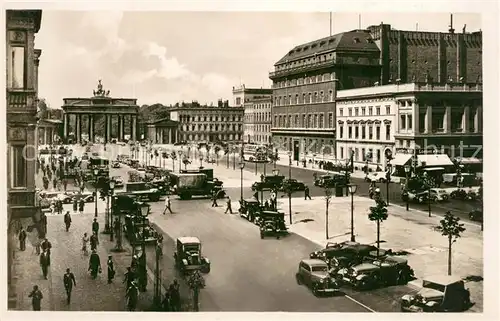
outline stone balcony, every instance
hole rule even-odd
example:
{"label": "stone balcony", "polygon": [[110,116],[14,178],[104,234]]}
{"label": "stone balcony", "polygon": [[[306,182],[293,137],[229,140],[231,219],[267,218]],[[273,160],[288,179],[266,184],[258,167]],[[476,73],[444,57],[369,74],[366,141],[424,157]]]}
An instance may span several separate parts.
{"label": "stone balcony", "polygon": [[37,95],[35,90],[27,89],[7,89],[6,95],[7,97],[7,108],[8,112],[16,112],[18,111],[24,113],[31,110],[36,113],[37,105]]}
{"label": "stone balcony", "polygon": [[8,205],[12,212],[12,217],[15,218],[27,217],[31,217],[36,213],[37,209],[35,202],[35,192],[24,189],[18,190],[8,190]]}

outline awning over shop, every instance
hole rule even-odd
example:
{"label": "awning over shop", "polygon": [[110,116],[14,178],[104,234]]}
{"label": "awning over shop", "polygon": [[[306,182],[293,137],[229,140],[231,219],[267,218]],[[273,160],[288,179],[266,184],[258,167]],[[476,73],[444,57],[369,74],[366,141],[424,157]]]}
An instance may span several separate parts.
{"label": "awning over shop", "polygon": [[412,154],[400,153],[396,153],[398,154],[395,154],[393,159],[390,161],[391,165],[396,166],[403,166],[407,164],[411,158],[412,156]]}
{"label": "awning over shop", "polygon": [[429,154],[427,155],[418,155],[417,158],[419,165],[421,166],[425,165],[425,167],[448,166],[453,166],[454,164],[446,154]]}
{"label": "awning over shop", "polygon": [[474,157],[459,157],[455,158],[455,160],[460,163],[465,165],[478,164],[482,164],[483,162],[482,160]]}

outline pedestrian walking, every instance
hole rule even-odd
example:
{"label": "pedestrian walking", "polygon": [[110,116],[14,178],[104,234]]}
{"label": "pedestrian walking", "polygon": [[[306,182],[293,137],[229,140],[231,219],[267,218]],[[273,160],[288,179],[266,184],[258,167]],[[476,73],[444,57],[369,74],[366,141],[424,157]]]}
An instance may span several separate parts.
{"label": "pedestrian walking", "polygon": [[228,195],[228,198],[226,202],[226,208],[225,213],[226,215],[229,210],[230,214],[233,214],[232,210],[231,199]]}
{"label": "pedestrian walking", "polygon": [[52,181],[53,185],[53,189],[56,190],[57,186],[57,179],[54,175],[54,177]]}
{"label": "pedestrian walking", "polygon": [[98,239],[95,233],[93,233],[90,237],[89,239],[90,243],[91,251],[95,251],[97,248],[98,242],[99,244]]}
{"label": "pedestrian walking", "polygon": [[92,231],[97,238],[98,241],[99,224],[100,223],[98,223],[96,218],[94,218],[92,225]]}
{"label": "pedestrian walking", "polygon": [[68,232],[71,225],[72,219],[71,221],[71,216],[69,211],[68,210],[64,216],[64,221],[66,229],[66,232]]}
{"label": "pedestrian walking", "polygon": [[126,289],[128,289],[131,285],[132,281],[136,280],[135,279],[135,274],[131,267],[127,267],[127,272],[125,273],[125,277],[123,283],[126,283]]}
{"label": "pedestrian walking", "polygon": [[22,225],[18,236],[19,238],[19,243],[20,249],[21,251],[25,251],[26,247],[26,242],[27,234]]}
{"label": "pedestrian walking", "polygon": [[218,207],[217,200],[217,193],[215,190],[212,194],[212,205],[210,206],[214,207]]}
{"label": "pedestrian walking", "polygon": [[75,199],[73,202],[73,212],[76,214],[78,210],[78,201]]}
{"label": "pedestrian walking", "polygon": [[41,311],[41,300],[43,299],[43,295],[41,291],[39,289],[37,285],[35,285],[34,284],[33,289],[28,296],[32,298],[32,305],[33,311]]}
{"label": "pedestrian walking", "polygon": [[49,261],[49,256],[46,250],[42,250],[44,251],[40,254],[40,259],[39,261],[44,279],[47,279],[48,272],[48,268],[50,264]]}
{"label": "pedestrian walking", "polygon": [[93,250],[90,256],[89,260],[89,264],[88,271],[90,271],[93,279],[96,279],[98,273],[102,273],[102,270],[100,262],[100,258],[96,251],[94,250]]}
{"label": "pedestrian walking", "polygon": [[46,237],[42,243],[41,242],[41,247],[42,251],[43,251],[47,252],[48,258],[48,265],[50,265],[51,253],[51,247],[52,249],[51,241],[50,243]]}
{"label": "pedestrian walking", "polygon": [[168,290],[165,293],[162,303],[162,308],[164,312],[166,312],[171,311],[170,296],[170,294]]}
{"label": "pedestrian walking", "polygon": [[71,300],[71,294],[73,286],[76,286],[76,282],[74,274],[71,272],[69,268],[68,269],[67,267],[66,272],[63,277],[63,281],[67,296],[67,304],[70,304]]}
{"label": "pedestrian walking", "polygon": [[115,275],[114,264],[113,260],[111,255],[108,255],[107,266],[107,276],[108,284],[112,283],[112,279],[113,280]]}
{"label": "pedestrian walking", "polygon": [[170,296],[171,310],[174,311],[180,311],[180,304],[181,306],[180,297],[180,288],[178,283],[176,279],[175,278],[172,284],[171,284],[169,288]]}
{"label": "pedestrian walking", "polygon": [[130,286],[127,289],[126,297],[127,299],[127,307],[128,311],[133,311],[135,310],[137,305],[138,297],[139,290],[136,284],[136,280],[132,281]]}
{"label": "pedestrian walking", "polygon": [[82,250],[84,255],[88,255],[87,243],[89,242],[89,238],[87,234],[88,233],[84,233],[83,237],[82,238]]}
{"label": "pedestrian walking", "polygon": [[81,215],[84,211],[85,203],[82,197],[79,201],[79,211]]}
{"label": "pedestrian walking", "polygon": [[68,185],[67,179],[63,179],[63,186],[65,193],[67,190],[67,183]]}
{"label": "pedestrian walking", "polygon": [[171,203],[169,195],[167,195],[165,199],[165,207],[163,213],[164,216],[167,210],[172,214],[173,214],[172,210],[171,209]]}
{"label": "pedestrian walking", "polygon": [[309,199],[310,200],[312,199],[310,195],[310,191],[308,186],[306,184],[304,191],[305,198],[304,198],[305,200]]}

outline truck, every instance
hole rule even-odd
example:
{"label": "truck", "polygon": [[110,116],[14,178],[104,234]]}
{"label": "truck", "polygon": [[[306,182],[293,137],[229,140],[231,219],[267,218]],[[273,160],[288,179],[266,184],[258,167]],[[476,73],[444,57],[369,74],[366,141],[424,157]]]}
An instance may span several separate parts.
{"label": "truck", "polygon": [[173,193],[179,196],[179,198],[183,200],[190,199],[194,196],[203,196],[208,197],[212,196],[215,191],[218,198],[225,198],[225,193],[223,189],[223,182],[202,172],[186,173],[180,173],[170,173],[171,184],[173,185]]}
{"label": "truck", "polygon": [[128,182],[125,186],[125,192],[119,192],[114,194],[118,195],[122,195],[120,196],[126,195],[132,197],[134,197],[140,201],[148,201],[155,202],[160,200],[161,193],[160,193],[159,189],[153,187],[149,184],[145,182]]}

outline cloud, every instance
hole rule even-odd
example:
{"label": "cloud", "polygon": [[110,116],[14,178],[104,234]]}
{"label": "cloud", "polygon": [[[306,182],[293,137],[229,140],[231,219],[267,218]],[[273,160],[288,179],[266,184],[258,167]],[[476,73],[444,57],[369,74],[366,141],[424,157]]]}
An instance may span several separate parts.
{"label": "cloud", "polygon": [[185,65],[180,63],[176,57],[167,57],[167,48],[151,41],[146,48],[145,55],[148,56],[158,57],[160,64],[158,71],[156,75],[167,80],[175,80],[181,78],[191,77],[192,73]]}

